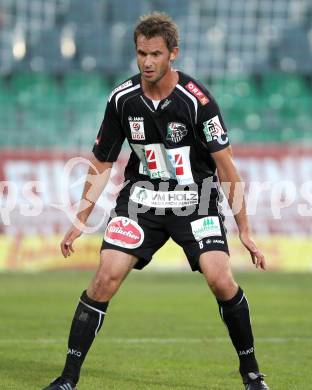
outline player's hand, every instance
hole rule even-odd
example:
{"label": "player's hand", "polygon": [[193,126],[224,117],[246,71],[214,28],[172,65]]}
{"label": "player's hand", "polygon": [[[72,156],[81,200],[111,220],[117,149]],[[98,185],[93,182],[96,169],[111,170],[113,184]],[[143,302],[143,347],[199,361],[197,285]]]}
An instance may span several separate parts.
{"label": "player's hand", "polygon": [[74,253],[73,243],[82,233],[82,231],[76,227],[75,226],[71,226],[71,227],[67,232],[62,240],[60,245],[63,256],[66,258],[72,254],[70,253]]}
{"label": "player's hand", "polygon": [[239,237],[242,243],[247,249],[250,253],[253,264],[255,264],[256,268],[259,268],[265,270],[266,268],[266,262],[263,253],[260,251],[255,243],[249,235],[245,233],[241,233]]}

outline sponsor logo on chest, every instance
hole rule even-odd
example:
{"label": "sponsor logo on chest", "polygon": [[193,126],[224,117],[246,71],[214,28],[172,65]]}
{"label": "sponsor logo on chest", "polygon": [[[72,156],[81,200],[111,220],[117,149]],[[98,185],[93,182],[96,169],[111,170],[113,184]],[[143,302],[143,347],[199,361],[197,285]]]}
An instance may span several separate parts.
{"label": "sponsor logo on chest", "polygon": [[133,202],[144,205],[149,207],[160,208],[171,208],[184,207],[198,204],[198,193],[195,191],[155,191],[140,187],[135,187],[135,188],[130,198]]}
{"label": "sponsor logo on chest", "polygon": [[190,146],[186,146],[173,149],[166,149],[163,144],[151,144],[147,145],[131,144],[132,147],[139,158],[141,160],[139,168],[139,173],[142,174],[147,175],[152,179],[175,179],[180,184],[190,184],[194,182],[191,168],[190,157]]}
{"label": "sponsor logo on chest", "polygon": [[134,140],[145,140],[144,122],[144,118],[142,117],[132,117],[130,116],[128,117],[131,134],[131,138]]}
{"label": "sponsor logo on chest", "polygon": [[212,236],[221,236],[221,231],[219,219],[216,215],[212,217],[205,217],[191,222],[191,226],[192,230],[194,236],[197,241],[201,241],[204,238]]}

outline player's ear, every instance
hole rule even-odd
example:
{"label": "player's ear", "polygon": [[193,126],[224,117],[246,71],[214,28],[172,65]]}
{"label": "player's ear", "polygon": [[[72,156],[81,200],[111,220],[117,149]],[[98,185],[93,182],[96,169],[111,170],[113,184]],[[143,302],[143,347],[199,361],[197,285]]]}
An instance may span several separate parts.
{"label": "player's ear", "polygon": [[177,57],[179,53],[179,49],[178,47],[174,47],[170,53],[170,61],[174,61]]}

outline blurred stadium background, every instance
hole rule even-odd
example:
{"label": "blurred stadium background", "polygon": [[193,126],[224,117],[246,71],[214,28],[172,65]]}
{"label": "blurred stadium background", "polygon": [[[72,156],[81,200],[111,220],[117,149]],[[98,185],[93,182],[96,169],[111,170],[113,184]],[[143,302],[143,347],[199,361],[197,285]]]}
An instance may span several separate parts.
{"label": "blurred stadium background", "polygon": [[[104,112],[107,97],[112,88],[132,74],[137,72],[132,34],[138,16],[154,10],[165,11],[175,19],[179,27],[181,54],[176,67],[195,76],[207,85],[218,101],[227,124],[239,167],[244,180],[268,184],[258,198],[256,212],[251,218],[254,230],[267,255],[271,269],[297,270],[304,271],[312,269],[311,243],[308,238],[312,230],[310,218],[301,213],[311,214],[312,132],[312,5],[310,0],[251,0],[245,1],[217,0],[149,0],[126,1],[120,0],[0,0],[0,178],[1,182],[0,269],[32,270],[62,267],[88,267],[97,263],[101,233],[82,238],[73,262],[63,263],[58,248],[58,240],[69,224],[68,215],[54,205],[62,203],[62,187],[60,183],[65,163],[72,157],[80,155],[88,156]],[[171,243],[158,256],[151,268],[164,267],[177,269],[187,267],[182,252]],[[114,199],[113,190],[120,180],[122,166],[126,160],[128,152],[126,146],[120,160],[115,166],[113,174],[113,189],[107,191],[91,219],[91,224],[99,221],[104,209],[112,206]],[[247,255],[237,241],[233,219],[228,217],[228,227],[230,232],[234,267],[246,269],[250,266]],[[79,198],[82,185],[76,182],[84,171],[84,167],[75,167],[72,173],[70,188],[70,202],[74,204]],[[34,198],[39,204],[40,212],[34,211]]]}

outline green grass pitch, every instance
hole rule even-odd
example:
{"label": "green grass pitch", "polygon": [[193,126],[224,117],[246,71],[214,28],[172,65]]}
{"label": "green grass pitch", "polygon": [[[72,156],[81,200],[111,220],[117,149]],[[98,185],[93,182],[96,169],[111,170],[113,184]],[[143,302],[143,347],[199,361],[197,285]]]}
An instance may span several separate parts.
{"label": "green grass pitch", "polygon": [[[219,317],[216,302],[199,273],[159,273],[134,271],[125,282],[111,304],[102,329],[91,349],[83,368],[78,390],[141,390],[153,389],[195,390],[199,389],[214,390],[230,390],[243,389],[237,370],[237,359],[224,326]],[[39,274],[0,274],[1,319],[0,324],[0,390],[39,390],[58,374],[63,364],[69,327],[78,296],[88,283],[91,275],[90,271],[59,271]],[[312,275],[268,273],[255,272],[235,275],[247,294],[251,308],[258,360],[272,390],[303,390],[312,389],[311,378],[312,350]]]}

